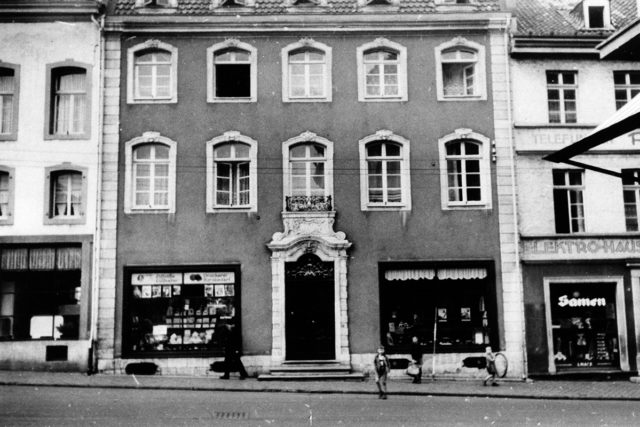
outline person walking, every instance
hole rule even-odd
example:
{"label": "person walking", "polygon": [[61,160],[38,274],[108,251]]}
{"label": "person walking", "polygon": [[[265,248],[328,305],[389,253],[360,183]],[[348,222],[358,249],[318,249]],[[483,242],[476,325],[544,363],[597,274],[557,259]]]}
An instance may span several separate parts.
{"label": "person walking", "polygon": [[412,383],[417,384],[421,384],[422,372],[422,356],[423,356],[421,344],[420,344],[417,336],[413,336],[411,346],[411,356],[413,360],[413,363],[417,366],[418,370],[417,374],[413,375],[414,379],[413,379]]}
{"label": "person walking", "polygon": [[384,346],[380,345],[374,358],[374,365],[375,379],[379,392],[379,399],[387,399],[387,379],[390,369],[389,360],[385,353],[385,349]]}
{"label": "person walking", "polygon": [[219,378],[224,379],[230,379],[230,372],[239,372],[240,378],[243,381],[248,375],[240,358],[240,342],[241,338],[234,324],[227,324],[224,326],[225,336],[225,361],[224,359],[225,370],[224,375]]}
{"label": "person walking", "polygon": [[496,381],[496,373],[495,360],[495,356],[490,346],[485,347],[485,356],[487,375],[483,382],[483,386],[487,386],[489,380],[492,386],[496,386],[500,385]]}

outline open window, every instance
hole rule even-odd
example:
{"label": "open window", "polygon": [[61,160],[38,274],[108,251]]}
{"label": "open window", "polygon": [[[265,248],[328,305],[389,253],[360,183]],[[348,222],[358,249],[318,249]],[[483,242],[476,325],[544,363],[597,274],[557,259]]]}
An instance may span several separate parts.
{"label": "open window", "polygon": [[47,65],[46,122],[45,139],[85,139],[89,137],[90,131],[91,92],[90,65],[70,61]]}
{"label": "open window", "polygon": [[438,100],[443,101],[486,100],[485,53],[484,46],[460,37],[436,47],[436,69]]}
{"label": "open window", "polygon": [[209,102],[255,102],[257,98],[257,50],[252,46],[234,39],[230,39],[207,48],[208,80],[207,93]]}
{"label": "open window", "polygon": [[45,224],[84,224],[86,221],[87,199],[87,169],[69,164],[62,164],[55,166],[46,168],[45,187]]}

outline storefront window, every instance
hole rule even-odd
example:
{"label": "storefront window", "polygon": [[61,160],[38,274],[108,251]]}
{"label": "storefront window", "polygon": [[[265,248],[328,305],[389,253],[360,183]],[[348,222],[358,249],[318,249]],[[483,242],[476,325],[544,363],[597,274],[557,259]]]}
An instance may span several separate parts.
{"label": "storefront window", "polygon": [[557,368],[610,367],[619,368],[618,336],[617,329],[615,295],[615,286],[611,284],[602,284],[550,283],[550,296],[554,359]]}
{"label": "storefront window", "polygon": [[129,319],[130,327],[124,329],[124,340],[130,353],[150,352],[155,353],[187,352],[222,352],[224,348],[224,326],[228,324],[237,324],[239,317],[239,270],[234,267],[224,269],[196,267],[192,269],[163,269],[125,270],[125,293],[129,298],[128,313],[124,317]]}
{"label": "storefront window", "polygon": [[453,352],[470,352],[483,351],[485,346],[492,344],[498,348],[495,324],[495,307],[493,285],[489,266],[473,267],[443,265],[427,266],[411,266],[406,267],[382,266],[383,274],[381,286],[382,342],[390,353],[405,353],[409,351],[412,337],[416,336],[426,352],[433,351],[435,336],[436,351],[440,353]]}

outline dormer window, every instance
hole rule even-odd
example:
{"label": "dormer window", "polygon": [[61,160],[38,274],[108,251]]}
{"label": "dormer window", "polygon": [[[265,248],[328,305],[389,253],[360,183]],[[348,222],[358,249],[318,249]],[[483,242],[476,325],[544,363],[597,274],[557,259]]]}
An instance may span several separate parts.
{"label": "dormer window", "polygon": [[588,8],[588,16],[589,28],[604,28],[604,6],[592,6]]}
{"label": "dormer window", "polygon": [[138,8],[176,8],[178,5],[178,0],[136,0],[135,7]]}
{"label": "dormer window", "polygon": [[327,6],[327,0],[284,0],[284,5],[287,7],[304,7]]}
{"label": "dormer window", "polygon": [[212,0],[211,5],[211,9],[224,8],[235,8],[250,7],[254,6],[255,2],[254,0]]}
{"label": "dormer window", "polygon": [[610,14],[609,1],[605,0],[583,0],[582,5],[583,9],[582,10],[585,27],[591,29],[601,29],[610,27]]}
{"label": "dormer window", "polygon": [[399,6],[400,2],[400,0],[358,0],[358,7],[373,6]]}

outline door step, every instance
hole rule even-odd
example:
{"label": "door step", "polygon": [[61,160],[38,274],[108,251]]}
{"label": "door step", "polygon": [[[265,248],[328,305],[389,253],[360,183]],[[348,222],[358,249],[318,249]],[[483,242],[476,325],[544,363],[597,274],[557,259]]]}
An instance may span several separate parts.
{"label": "door step", "polygon": [[271,368],[270,373],[258,376],[258,381],[301,381],[308,380],[312,381],[331,380],[357,380],[361,381],[365,379],[364,374],[352,371],[350,365],[341,364],[334,361],[287,361],[280,366]]}

